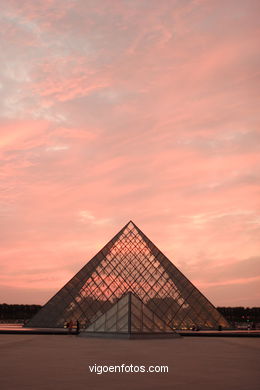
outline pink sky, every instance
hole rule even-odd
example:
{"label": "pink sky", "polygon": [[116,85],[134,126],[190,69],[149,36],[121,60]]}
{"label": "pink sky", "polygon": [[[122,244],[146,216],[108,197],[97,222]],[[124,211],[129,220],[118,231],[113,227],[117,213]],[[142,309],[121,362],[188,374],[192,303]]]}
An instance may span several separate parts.
{"label": "pink sky", "polygon": [[259,1],[241,0],[112,0],[8,0],[0,0],[1,10],[0,139],[1,199],[0,303],[44,303],[94,255],[130,218],[215,305],[260,306],[260,204],[259,183],[260,179],[259,82]]}

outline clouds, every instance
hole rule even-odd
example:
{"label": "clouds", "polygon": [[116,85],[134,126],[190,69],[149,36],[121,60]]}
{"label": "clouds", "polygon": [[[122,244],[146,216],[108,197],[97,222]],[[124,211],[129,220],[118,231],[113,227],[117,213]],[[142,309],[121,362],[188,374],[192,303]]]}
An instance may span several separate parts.
{"label": "clouds", "polygon": [[[40,288],[46,275],[42,267],[54,274],[59,268],[64,281],[102,247],[129,219],[133,219],[188,276],[205,286],[205,295],[211,292],[216,304],[227,303],[227,292],[240,285],[245,269],[239,264],[247,259],[249,265],[259,254],[259,120],[257,100],[259,63],[257,34],[258,26],[256,1],[207,2],[203,1],[165,1],[158,7],[158,1],[99,1],[24,1],[13,0],[3,7],[1,22],[3,26],[0,85],[1,171],[1,193],[0,206],[3,250],[1,257],[4,284],[23,289]],[[214,264],[219,262],[232,270],[227,280],[224,272],[218,274],[218,286],[214,285]],[[23,274],[18,275],[13,284],[11,276],[16,268],[29,273],[38,268],[38,282]],[[56,279],[46,283],[42,301],[60,285]],[[205,279],[198,278],[197,272],[202,261]],[[244,302],[251,303],[249,290]],[[247,283],[255,283],[250,275]]]}

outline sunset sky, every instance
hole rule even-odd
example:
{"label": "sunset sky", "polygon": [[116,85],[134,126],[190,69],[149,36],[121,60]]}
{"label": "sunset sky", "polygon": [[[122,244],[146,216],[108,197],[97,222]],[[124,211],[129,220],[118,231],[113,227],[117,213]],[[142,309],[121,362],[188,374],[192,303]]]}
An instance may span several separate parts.
{"label": "sunset sky", "polygon": [[30,303],[43,304],[88,261],[131,219],[194,284],[217,306],[260,306],[260,194],[259,69],[259,1],[245,0],[14,0],[0,0],[1,9],[0,136],[1,195],[0,303]]}

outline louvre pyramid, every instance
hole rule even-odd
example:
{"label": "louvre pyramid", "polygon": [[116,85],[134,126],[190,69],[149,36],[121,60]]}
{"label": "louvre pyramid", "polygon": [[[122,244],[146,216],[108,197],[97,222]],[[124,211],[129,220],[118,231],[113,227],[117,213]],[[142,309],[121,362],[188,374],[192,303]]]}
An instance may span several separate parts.
{"label": "louvre pyramid", "polygon": [[228,328],[229,324],[225,319],[208,300],[166,257],[145,235],[131,220],[126,226],[78,272],[62,289],[57,292],[26,325],[32,327],[63,327],[65,322],[79,320],[82,327],[87,327],[108,310],[127,292],[132,292],[141,299],[144,304],[170,327],[176,329],[185,329],[195,327],[203,329],[217,329],[220,325],[224,328]]}
{"label": "louvre pyramid", "polygon": [[87,333],[91,332],[98,333],[126,333],[131,334],[136,333],[140,334],[167,333],[176,335],[176,332],[146,306],[140,299],[140,298],[131,292],[129,292],[124,295],[109,309],[88,327],[83,333]]}

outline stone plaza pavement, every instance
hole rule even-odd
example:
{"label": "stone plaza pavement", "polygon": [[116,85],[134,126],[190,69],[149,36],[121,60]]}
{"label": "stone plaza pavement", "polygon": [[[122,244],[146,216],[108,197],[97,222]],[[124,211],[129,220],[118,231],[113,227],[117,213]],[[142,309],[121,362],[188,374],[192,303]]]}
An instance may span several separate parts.
{"label": "stone plaza pavement", "polygon": [[[207,338],[191,337],[166,340],[131,340],[109,339],[93,339],[83,338],[72,335],[2,335],[0,337],[0,384],[1,390],[70,390],[74,389],[81,390],[111,389],[118,390],[162,390],[166,389],[177,390],[218,390],[222,389],[233,390],[258,390],[260,381],[260,338],[219,338],[215,337]],[[89,365],[143,365],[147,366],[168,365],[169,373],[104,373],[100,375],[90,372]]]}

